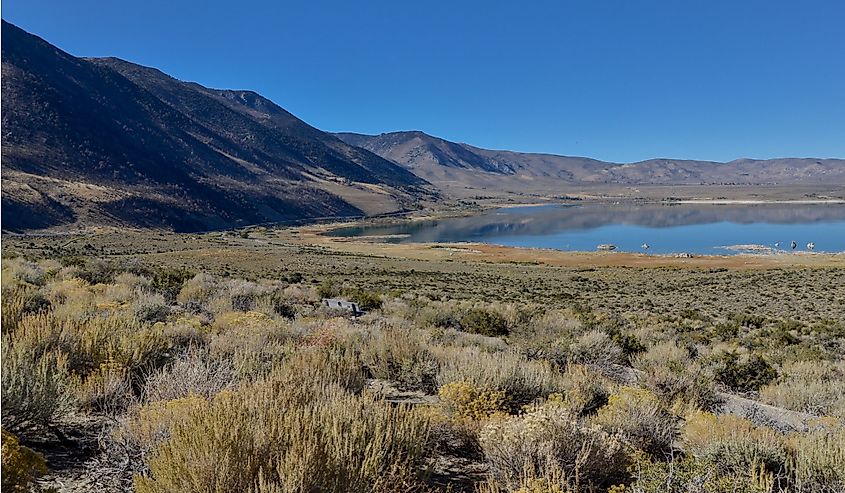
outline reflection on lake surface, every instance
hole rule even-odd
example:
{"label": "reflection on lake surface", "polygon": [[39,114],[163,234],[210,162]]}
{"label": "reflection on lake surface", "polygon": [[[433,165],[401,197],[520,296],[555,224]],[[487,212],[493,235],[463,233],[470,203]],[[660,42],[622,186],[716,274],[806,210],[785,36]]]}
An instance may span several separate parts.
{"label": "reflection on lake surface", "polygon": [[[716,205],[684,204],[618,205],[592,204],[588,205],[549,205],[495,209],[476,216],[394,224],[342,228],[329,233],[335,236],[377,236],[388,242],[479,242],[511,246],[580,251],[594,251],[599,244],[614,244],[618,251],[658,253],[734,254],[751,250],[764,251],[791,250],[791,241],[797,242],[797,250],[807,250],[807,243],[814,243],[815,251],[832,252],[845,251],[845,204],[794,204]],[[756,245],[753,249],[735,246]]]}

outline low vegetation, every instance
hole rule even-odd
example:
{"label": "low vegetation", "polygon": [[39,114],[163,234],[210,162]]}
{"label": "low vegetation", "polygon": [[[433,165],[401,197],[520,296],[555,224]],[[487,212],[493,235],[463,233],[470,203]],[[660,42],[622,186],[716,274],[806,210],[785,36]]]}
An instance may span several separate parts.
{"label": "low vegetation", "polygon": [[[76,490],[159,492],[354,492],[445,491],[583,493],[734,492],[824,493],[845,490],[845,328],[842,313],[820,305],[843,299],[842,273],[825,270],[711,273],[613,270],[564,273],[575,286],[602,285],[592,304],[573,296],[539,294],[546,276],[564,274],[538,270],[537,285],[528,285],[521,266],[511,266],[496,278],[488,265],[476,268],[489,282],[475,290],[464,285],[434,285],[426,273],[411,286],[383,259],[379,271],[358,271],[352,258],[347,275],[288,267],[261,276],[237,275],[233,263],[226,273],[203,264],[171,265],[167,253],[137,261],[116,254],[56,255],[59,247],[26,249],[28,256],[6,256],[2,265],[2,406],[4,491]],[[822,282],[835,278],[819,301],[808,301],[806,308],[787,311],[763,301],[739,308],[729,289],[743,290],[756,282]],[[354,318],[321,305],[327,296],[356,300],[367,313]],[[621,278],[651,275],[654,302],[622,285]],[[97,444],[71,465],[55,459],[77,446],[82,432]],[[717,279],[724,294],[703,290],[698,301],[684,293],[704,278]],[[485,289],[527,289],[512,299],[484,299]],[[670,295],[684,303],[672,305],[656,292],[669,284],[690,286]],[[320,255],[290,252],[295,265]],[[112,244],[92,250],[110,253],[122,247]]]}

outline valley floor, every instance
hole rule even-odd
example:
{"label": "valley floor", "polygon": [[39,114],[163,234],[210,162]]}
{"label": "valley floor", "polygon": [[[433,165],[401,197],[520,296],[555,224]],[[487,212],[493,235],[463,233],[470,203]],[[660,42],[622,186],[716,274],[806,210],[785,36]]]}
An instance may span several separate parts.
{"label": "valley floor", "polygon": [[[693,484],[709,492],[826,492],[845,487],[845,401],[845,255],[811,254],[671,257],[613,253],[574,253],[472,244],[398,244],[325,236],[339,223],[194,234],[96,228],[83,234],[3,235],[3,414],[4,444],[44,454],[46,471],[38,484],[61,491],[206,492],[212,483],[231,491],[298,491],[283,479],[298,478],[310,490],[337,491],[624,492],[686,491]],[[369,313],[354,319],[321,306],[327,296],[357,300]],[[278,471],[279,477],[265,477],[258,466]],[[311,461],[297,447],[323,454]],[[351,467],[366,460],[371,470]]]}

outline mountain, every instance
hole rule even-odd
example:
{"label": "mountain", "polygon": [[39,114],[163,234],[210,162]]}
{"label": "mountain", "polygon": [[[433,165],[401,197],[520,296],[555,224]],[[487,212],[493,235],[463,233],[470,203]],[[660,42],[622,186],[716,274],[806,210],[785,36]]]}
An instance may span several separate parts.
{"label": "mountain", "polygon": [[371,152],[346,143],[307,124],[264,97],[250,91],[212,89],[173,78],[157,70],[114,58],[84,59],[75,57],[3,20],[2,25],[2,229],[16,231],[62,226],[119,225],[193,231],[331,216],[377,214],[409,209],[435,193],[428,183],[402,167]]}
{"label": "mountain", "polygon": [[470,185],[496,186],[494,176],[500,177],[499,183],[525,183],[541,181],[551,185],[560,183],[586,185],[605,184],[626,185],[744,185],[845,184],[845,159],[817,159],[791,158],[760,160],[743,159],[724,163],[687,160],[657,159],[625,164],[605,162],[587,158],[483,149],[466,144],[452,142],[417,131],[407,131],[370,135],[347,133],[334,134],[347,143],[369,150],[383,157],[406,167],[418,175],[436,184],[462,183]]}

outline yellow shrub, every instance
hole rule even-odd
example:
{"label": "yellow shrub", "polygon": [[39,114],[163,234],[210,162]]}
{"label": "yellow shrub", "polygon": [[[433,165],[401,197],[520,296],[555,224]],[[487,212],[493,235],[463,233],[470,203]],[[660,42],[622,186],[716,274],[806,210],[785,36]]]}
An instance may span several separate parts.
{"label": "yellow shrub", "polygon": [[620,437],[608,433],[599,427],[586,425],[565,408],[555,405],[546,405],[526,414],[488,422],[480,431],[479,440],[492,475],[501,486],[515,490],[526,486],[525,479],[545,478],[564,490],[568,488],[585,490],[606,488],[626,477],[627,455]]}
{"label": "yellow shrub", "polygon": [[490,477],[486,482],[480,484],[477,489],[477,493],[574,493],[574,491],[567,486],[565,479],[560,478],[560,473],[547,473],[542,475],[545,477],[538,477],[529,469],[520,480],[517,484],[510,486],[504,486],[496,482],[494,478]]}
{"label": "yellow shrub", "polygon": [[43,285],[48,275],[55,272],[56,268],[54,263],[41,262],[37,263],[20,258],[9,258],[2,261],[2,284],[4,288],[11,285],[18,284]]}
{"label": "yellow shrub", "polygon": [[157,322],[154,326],[160,326],[163,330],[164,336],[179,345],[187,346],[190,345],[203,345],[208,340],[209,332],[209,326],[203,325],[203,321],[194,316],[181,316],[172,321],[164,322]]}
{"label": "yellow shrub", "polygon": [[458,381],[449,383],[441,387],[438,393],[441,400],[450,412],[459,417],[475,420],[483,420],[498,416],[506,416],[509,405],[507,397],[503,391],[480,389],[465,381]]}
{"label": "yellow shrub", "polygon": [[276,322],[268,315],[260,312],[252,311],[246,312],[226,312],[217,316],[212,324],[212,328],[218,332],[223,332],[233,330],[237,330],[242,332],[262,330],[266,330],[270,327],[274,326]]}
{"label": "yellow shrub", "polygon": [[77,400],[83,408],[109,413],[121,411],[129,402],[131,391],[127,369],[120,363],[113,359],[109,359],[99,365],[99,367],[87,375],[77,389]]}
{"label": "yellow shrub", "polygon": [[4,287],[0,296],[0,300],[2,303],[2,333],[13,333],[20,322],[27,314],[40,312],[46,310],[49,305],[49,301],[43,297],[37,288],[29,285],[15,284],[10,287]]}
{"label": "yellow shrub", "polygon": [[204,273],[201,273],[185,282],[177,296],[177,300],[181,303],[194,302],[201,304],[207,302],[215,291],[220,289],[220,281],[212,276]]}
{"label": "yellow shrub", "polygon": [[608,404],[599,410],[595,421],[603,427],[621,433],[632,446],[656,456],[663,456],[671,452],[672,443],[676,433],[676,425],[675,420],[655,395],[648,390],[629,387],[623,387],[610,397]]}
{"label": "yellow shrub", "polygon": [[774,488],[773,477],[758,468],[748,474],[727,474],[720,470],[718,466],[709,460],[697,458],[691,455],[677,456],[668,461],[662,458],[654,459],[643,452],[634,454],[634,463],[630,468],[634,481],[625,487],[616,486],[607,493],[775,493],[786,493],[786,491]]}
{"label": "yellow shrub", "polygon": [[142,390],[142,397],[145,402],[160,401],[167,401],[187,397],[193,394],[209,398],[224,390],[232,388],[237,384],[237,377],[232,362],[226,359],[219,359],[210,357],[207,351],[202,349],[193,349],[166,367],[153,373],[147,377]]}
{"label": "yellow shrub", "polygon": [[83,280],[76,278],[69,278],[71,279],[62,280],[49,284],[45,289],[47,298],[53,305],[53,312],[61,318],[79,320],[83,320],[87,318],[96,311],[95,300],[94,294],[90,286]]}
{"label": "yellow shrub", "polygon": [[429,392],[436,390],[436,383],[435,379],[439,368],[437,362],[424,341],[425,333],[417,330],[409,330],[403,326],[399,328],[376,325],[375,328],[366,333],[366,338],[360,342],[362,358],[369,371],[374,377],[395,382],[405,388]]}
{"label": "yellow shrub", "polygon": [[716,408],[720,401],[715,391],[712,374],[703,368],[700,363],[691,359],[687,351],[674,342],[666,342],[651,347],[644,353],[636,357],[633,362],[634,367],[644,372],[640,384],[653,392],[667,405],[679,411],[690,408],[710,411]]}
{"label": "yellow shrub", "polygon": [[20,444],[17,437],[2,429],[2,492],[25,492],[29,491],[31,483],[40,476],[47,473],[47,466],[43,456]]}
{"label": "yellow shrub", "polygon": [[[150,476],[134,478],[138,493],[259,491],[268,492],[365,492],[385,490],[398,484],[412,484],[426,444],[428,425],[416,412],[368,397],[350,394],[335,386],[312,382],[308,385],[292,385],[288,376],[276,373],[273,377],[235,392],[224,391],[206,403],[178,407],[187,412],[176,420],[166,416],[171,423],[165,439],[155,446],[149,460]],[[159,421],[161,416],[148,412],[140,420]]]}
{"label": "yellow shrub", "polygon": [[440,405],[421,405],[414,408],[429,423],[431,431],[430,436],[430,443],[433,449],[444,455],[463,456],[469,455],[473,456],[480,453],[480,446],[478,442],[478,432],[480,428],[480,423],[473,420],[450,414]]}
{"label": "yellow shrub", "polygon": [[84,321],[63,319],[50,312],[23,317],[13,334],[4,335],[4,346],[10,349],[4,352],[3,365],[4,404],[34,402],[35,397],[42,394],[44,402],[69,398],[68,386],[72,380],[86,380],[92,372],[100,374],[93,376],[89,388],[82,388],[83,394],[94,391],[102,384],[101,390],[116,390],[120,380],[111,367],[117,365],[131,377],[143,374],[165,363],[173,346],[164,334],[163,326],[151,326],[116,318],[94,318]]}
{"label": "yellow shrub", "polygon": [[773,474],[784,475],[788,464],[793,460],[792,455],[786,446],[783,436],[771,428],[756,425],[745,419],[730,414],[716,416],[712,414],[698,411],[688,416],[682,430],[682,438],[686,452],[713,462],[723,473],[757,475],[761,467]]}

